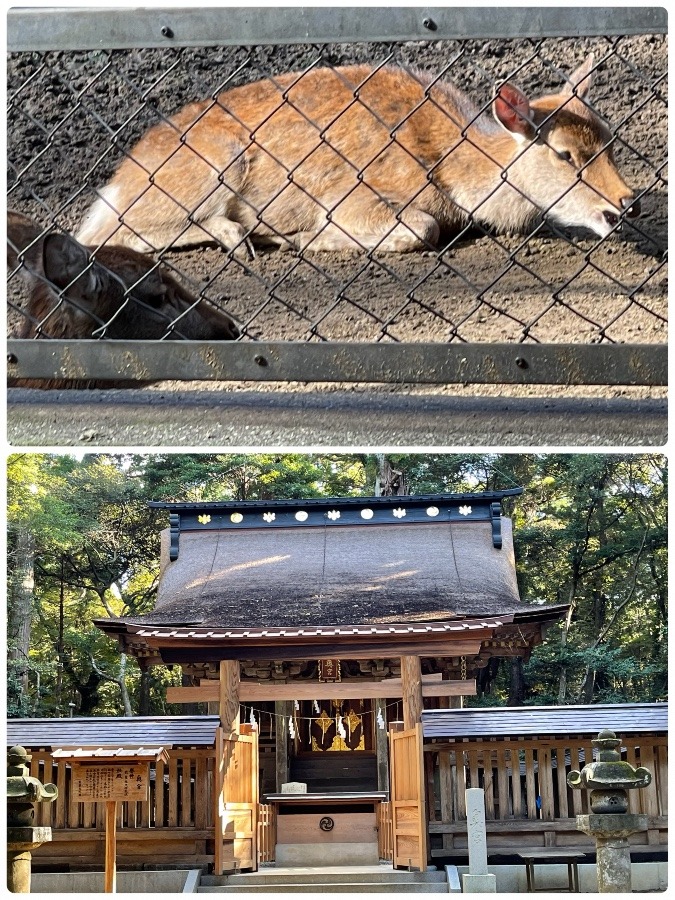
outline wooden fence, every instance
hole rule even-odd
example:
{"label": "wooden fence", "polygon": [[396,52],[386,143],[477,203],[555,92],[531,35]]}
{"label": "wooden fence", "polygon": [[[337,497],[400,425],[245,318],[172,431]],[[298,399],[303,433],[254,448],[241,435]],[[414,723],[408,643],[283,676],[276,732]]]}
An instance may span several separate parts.
{"label": "wooden fence", "polygon": [[[169,762],[150,763],[150,784],[149,801],[118,802],[117,817],[118,865],[138,868],[150,861],[154,864],[202,865],[213,862],[214,842],[213,802],[214,748],[169,749]],[[105,803],[76,802],[71,793],[71,766],[66,760],[54,760],[49,750],[31,749],[30,774],[44,782],[57,784],[59,792],[56,802],[37,804],[36,825],[52,826],[52,840],[33,851],[34,867],[63,867],[100,869],[103,863],[105,824]]]}
{"label": "wooden fence", "polygon": [[[485,740],[455,740],[439,741],[425,745],[427,802],[430,817],[429,830],[432,837],[432,856],[442,856],[444,851],[463,850],[467,847],[465,793],[466,787],[479,787],[484,790],[489,849],[522,850],[525,844],[528,848],[555,846],[593,847],[593,841],[576,830],[576,815],[589,813],[588,791],[570,789],[566,782],[570,770],[578,770],[594,758],[591,737],[562,737],[558,738],[496,738]],[[636,767],[641,765],[653,772],[652,784],[645,789],[629,791],[629,812],[647,814],[649,830],[632,836],[631,843],[655,848],[666,843],[667,789],[667,745],[665,736],[650,734],[623,738],[623,757]]]}
{"label": "wooden fence", "polygon": [[276,830],[276,809],[274,805],[261,803],[258,808],[259,812],[258,827],[258,849],[260,862],[273,862],[275,858]]}
{"label": "wooden fence", "polygon": [[376,805],[376,815],[378,834],[378,846],[379,856],[381,860],[392,861],[393,857],[393,840],[391,804],[388,802],[381,802]]}
{"label": "wooden fence", "polygon": [[[207,829],[213,827],[212,790],[214,749],[169,749],[169,762],[150,763],[150,796],[148,801],[118,802],[117,823],[119,828],[184,828]],[[56,802],[37,804],[37,825],[51,825],[55,829],[103,828],[105,816],[105,803],[76,802],[71,795],[71,767],[67,761],[52,759],[50,751],[32,750],[30,773],[45,783],[55,783],[59,792]]]}
{"label": "wooden fence", "polygon": [[[592,849],[592,840],[576,830],[575,815],[588,812],[588,792],[569,789],[565,781],[570,770],[580,768],[593,756],[590,737],[518,738],[437,741],[425,744],[425,782],[432,856],[467,854],[465,788],[475,786],[485,789],[488,847],[490,851],[559,846]],[[150,860],[155,864],[206,865],[214,860],[213,784],[214,780],[214,748],[170,749],[168,763],[151,764],[150,800],[118,804],[118,864],[141,867]],[[103,860],[105,803],[76,803],[71,794],[69,762],[52,759],[50,751],[32,748],[31,774],[45,783],[55,783],[60,791],[56,802],[37,804],[36,825],[52,826],[54,839],[34,851],[35,865],[100,868]],[[667,737],[648,733],[623,739],[625,757],[633,766],[643,765],[654,774],[649,788],[629,792],[629,811],[648,816],[648,831],[634,835],[630,842],[635,849],[664,849],[667,841]],[[272,807],[261,803],[258,831],[261,863],[273,861],[276,830]],[[392,860],[391,808],[389,803],[378,804],[378,838],[381,858]]]}

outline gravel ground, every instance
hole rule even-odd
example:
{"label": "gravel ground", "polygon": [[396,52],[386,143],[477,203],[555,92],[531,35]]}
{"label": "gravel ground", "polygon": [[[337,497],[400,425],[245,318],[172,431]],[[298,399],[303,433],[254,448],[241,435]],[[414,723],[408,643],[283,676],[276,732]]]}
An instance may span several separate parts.
{"label": "gravel ground", "polygon": [[[615,146],[618,167],[631,187],[645,191],[642,218],[601,244],[587,234],[559,235],[543,229],[536,237],[471,235],[442,253],[376,254],[372,260],[357,252],[295,254],[263,249],[245,267],[213,246],[166,254],[166,260],[194,286],[246,324],[244,339],[450,341],[632,342],[652,344],[666,341],[667,290],[664,255],[667,242],[667,205],[665,171],[667,140],[666,93],[667,43],[661,35],[614,39],[549,39],[538,41],[413,42],[393,45],[385,44],[160,50],[10,55],[9,66],[11,116],[8,135],[9,206],[74,231],[97,186],[105,184],[125,149],[130,148],[160,114],[170,115],[192,100],[209,96],[218,88],[306,67],[321,55],[327,64],[382,61],[393,53],[393,60],[437,73],[452,60],[447,75],[479,102],[486,102],[494,82],[509,76],[532,95],[558,88],[562,71],[570,72],[592,49],[604,62],[590,99],[619,136]],[[663,397],[663,389],[644,388],[630,393],[638,397]],[[585,394],[584,389],[539,389],[538,394]],[[507,394],[518,388],[480,388],[480,393]],[[452,385],[432,392],[466,393]],[[606,398],[626,392],[618,387],[604,392]],[[166,382],[150,390],[171,388]]]}

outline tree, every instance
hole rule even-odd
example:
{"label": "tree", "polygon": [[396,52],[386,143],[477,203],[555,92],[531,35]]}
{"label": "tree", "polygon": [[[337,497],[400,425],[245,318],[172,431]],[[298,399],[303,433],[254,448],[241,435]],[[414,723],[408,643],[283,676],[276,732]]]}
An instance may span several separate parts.
{"label": "tree", "polygon": [[[666,460],[656,455],[633,456],[571,455],[542,457],[536,479],[546,491],[537,521],[519,531],[521,583],[527,595],[539,593],[557,602],[569,602],[569,612],[559,627],[557,643],[550,639],[536,652],[525,672],[526,678],[545,674],[547,700],[562,703],[632,700],[637,684],[642,699],[662,698],[665,687],[665,636],[667,623],[663,601],[666,538]],[[650,639],[632,637],[636,633],[644,635],[644,625],[649,622]],[[557,692],[552,690],[553,679],[557,680]]]}
{"label": "tree", "polygon": [[[126,679],[119,674],[125,663],[110,649],[90,620],[96,616],[131,611],[122,604],[113,609],[121,598],[120,584],[149,564],[152,568],[158,552],[158,540],[146,503],[137,497],[138,485],[125,477],[124,469],[105,456],[90,456],[79,462],[68,456],[53,457],[39,456],[10,459],[10,501],[8,511],[10,530],[16,534],[16,548],[27,531],[32,542],[35,585],[30,601],[20,608],[18,591],[10,596],[10,617],[19,618],[12,610],[19,609],[24,621],[28,620],[34,636],[26,661],[27,669],[34,668],[40,677],[40,689],[31,706],[38,713],[44,704],[50,709],[64,711],[73,700],[85,715],[97,708],[103,681],[117,682],[125,708],[130,709],[126,696]],[[17,584],[25,553],[10,555],[10,582]],[[152,597],[148,594],[146,608],[152,608]]]}
{"label": "tree", "polygon": [[35,584],[35,560],[38,547],[49,545],[55,548],[72,537],[73,520],[67,505],[60,502],[57,496],[65,473],[60,461],[43,454],[21,454],[9,456],[7,464],[8,504],[8,647],[9,706],[25,711],[30,668],[30,652],[33,611],[32,603]]}

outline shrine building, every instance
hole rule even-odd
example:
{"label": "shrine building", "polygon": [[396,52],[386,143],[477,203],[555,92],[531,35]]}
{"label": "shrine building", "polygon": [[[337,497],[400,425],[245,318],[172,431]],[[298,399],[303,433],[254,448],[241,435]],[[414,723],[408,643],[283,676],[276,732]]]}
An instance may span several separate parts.
{"label": "shrine building", "polygon": [[169,527],[163,532],[157,604],[150,614],[98,620],[95,624],[118,642],[120,651],[135,656],[142,668],[160,663],[178,666],[193,685],[168,689],[169,702],[208,703],[207,711],[220,717],[216,738],[216,789],[219,799],[216,827],[215,872],[257,867],[260,809],[270,809],[275,821],[275,859],[285,863],[325,859],[326,844],[348,863],[371,862],[380,858],[384,819],[390,816],[394,864],[425,868],[428,852],[422,721],[423,709],[461,708],[461,698],[476,693],[476,680],[493,657],[520,657],[525,661],[550,624],[558,620],[567,607],[522,602],[518,592],[511,520],[502,514],[501,501],[521,494],[521,488],[503,491],[415,496],[150,504],[168,513]]}

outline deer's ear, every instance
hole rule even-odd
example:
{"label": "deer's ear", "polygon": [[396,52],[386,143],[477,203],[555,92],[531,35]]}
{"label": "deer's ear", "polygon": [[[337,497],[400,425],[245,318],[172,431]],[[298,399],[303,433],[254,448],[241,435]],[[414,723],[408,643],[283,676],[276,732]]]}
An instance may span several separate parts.
{"label": "deer's ear", "polygon": [[568,82],[561,91],[561,94],[566,97],[570,97],[575,96],[583,100],[589,95],[595,76],[595,69],[594,54],[591,53],[581,65],[573,72],[568,77]]}
{"label": "deer's ear", "polygon": [[508,83],[504,83],[498,89],[493,105],[493,115],[497,122],[509,132],[512,136],[521,141],[533,139],[535,133],[535,129],[531,119],[532,114],[529,102],[524,93],[514,86]]}
{"label": "deer's ear", "polygon": [[91,264],[88,250],[68,235],[55,233],[45,236],[43,248],[43,265],[44,273],[49,282],[60,290],[68,289],[68,295],[85,300],[92,300],[97,292],[98,280],[96,275],[97,263]]}

